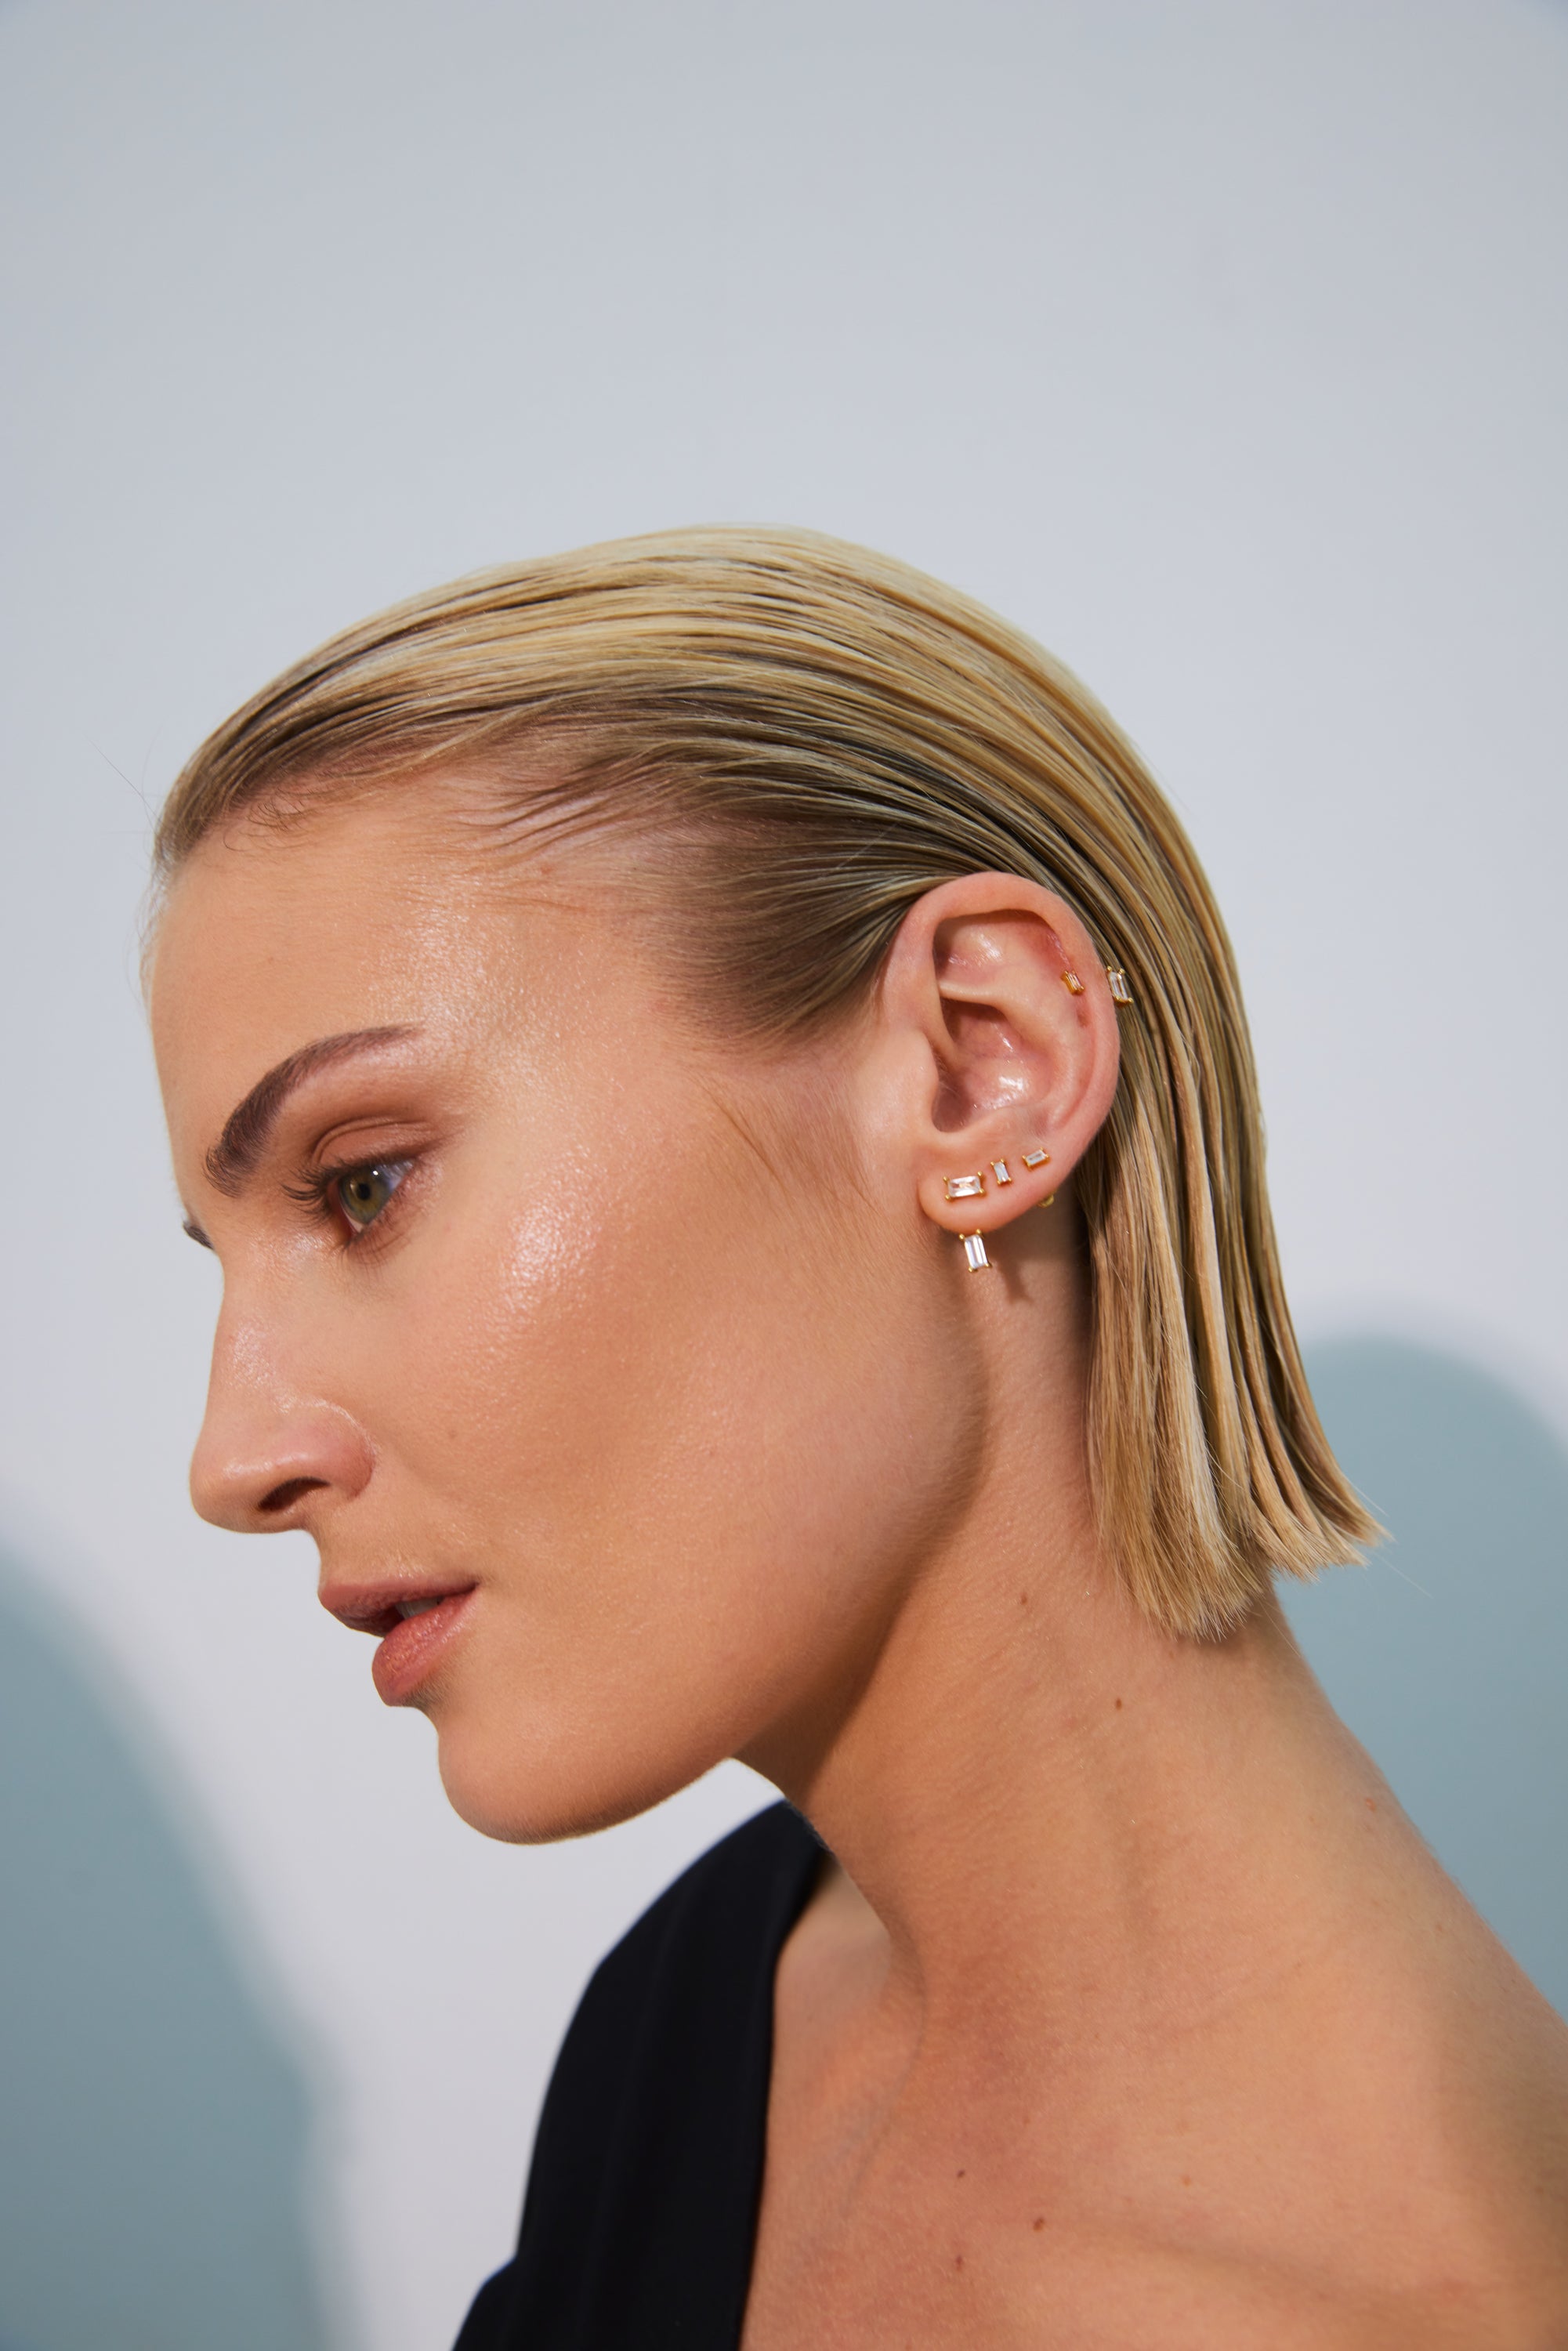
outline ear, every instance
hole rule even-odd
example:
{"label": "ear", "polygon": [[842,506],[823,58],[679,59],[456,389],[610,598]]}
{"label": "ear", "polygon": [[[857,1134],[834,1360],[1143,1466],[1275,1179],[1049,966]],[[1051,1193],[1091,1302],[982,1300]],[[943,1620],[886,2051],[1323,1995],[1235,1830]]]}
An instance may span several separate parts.
{"label": "ear", "polygon": [[[1117,1017],[1107,974],[1084,927],[1063,899],[1019,876],[989,872],[963,877],[931,889],[910,909],[895,938],[884,972],[881,1005],[899,1101],[899,1115],[920,1207],[936,1223],[952,1233],[995,1231],[1044,1199],[1069,1177],[1111,1109],[1119,1074]],[[982,1177],[983,1193],[950,1199],[946,1179]],[[1041,1150],[1050,1156],[1031,1170],[1023,1162]]]}

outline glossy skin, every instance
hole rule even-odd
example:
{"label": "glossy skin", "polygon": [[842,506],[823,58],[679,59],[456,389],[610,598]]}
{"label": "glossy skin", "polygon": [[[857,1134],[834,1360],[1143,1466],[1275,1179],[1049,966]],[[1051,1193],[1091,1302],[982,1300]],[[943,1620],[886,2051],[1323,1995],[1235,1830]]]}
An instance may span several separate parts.
{"label": "glossy skin", "polygon": [[[494,862],[464,824],[456,786],[326,811],[283,837],[244,831],[204,845],[175,885],[152,964],[152,1017],[183,1203],[224,1261],[225,1298],[192,1489],[204,1515],[241,1531],[304,1525],[320,1547],[324,1600],[349,1621],[391,1632],[377,1666],[383,1694],[428,1713],[454,1804],[490,1834],[551,1838],[627,1816],[738,1753],[812,1813],[837,1858],[781,1963],[768,2171],[746,2347],[956,2346],[1552,2346],[1568,2343],[1568,2037],[1424,1852],[1370,1763],[1333,1719],[1271,1607],[1221,1646],[1170,1642],[1129,1609],[1094,1541],[1082,1454],[1087,1299],[1070,1178],[1116,1085],[1117,1018],[1087,940],[1061,904],[1011,876],[974,876],[931,893],[908,914],[874,999],[831,1037],[784,1055],[727,1044],[721,1006],[699,1020],[660,968],[604,855]],[[302,1047],[391,1030],[318,1061],[226,1189],[204,1166],[239,1100]],[[952,1205],[942,1178],[1006,1156],[1016,1181]],[[996,1270],[969,1276],[956,1235],[984,1226]]]}
{"label": "glossy skin", "polygon": [[[729,1754],[793,1735],[831,1679],[854,1677],[973,1473],[972,1346],[955,1258],[898,1165],[897,1052],[855,1135],[836,1102],[842,1053],[736,1062],[692,1031],[622,915],[587,913],[564,882],[487,876],[466,845],[402,805],[322,820],[300,845],[247,840],[204,850],[174,891],[155,957],[152,1003],[183,1201],[224,1261],[225,1299],[192,1490],[204,1516],[242,1531],[304,1525],[319,1542],[326,1604],[378,1625],[392,1598],[472,1590],[462,1635],[406,1696],[434,1722],[446,1788],[465,1818],[501,1837],[555,1838],[636,1813]],[[214,1190],[202,1162],[236,1102],[263,1073],[316,1039],[394,1027],[418,1032],[322,1068],[284,1103],[265,1155],[236,1198]],[[325,1159],[412,1163],[383,1214],[364,1230],[298,1196]],[[1050,1178],[1019,1174],[1019,1195],[1042,1197]]]}

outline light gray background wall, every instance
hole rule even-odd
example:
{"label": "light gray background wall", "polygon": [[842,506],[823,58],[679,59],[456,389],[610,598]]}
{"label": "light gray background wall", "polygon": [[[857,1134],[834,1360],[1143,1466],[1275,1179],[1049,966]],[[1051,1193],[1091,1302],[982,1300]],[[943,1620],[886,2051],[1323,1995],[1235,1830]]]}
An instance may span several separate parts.
{"label": "light gray background wall", "polygon": [[1568,1265],[1561,1238],[1563,777],[1568,15],[1541,0],[13,0],[0,11],[5,426],[3,873],[5,1358],[0,1479],[0,2336],[35,2351],[436,2351],[510,2235],[533,2106],[567,2010],[590,1961],[676,1864],[764,1792],[735,1771],[614,1836],[550,1853],[488,1847],[443,1809],[423,1724],[378,1708],[363,1646],[316,1613],[304,1544],[240,1545],[187,1515],[183,1463],[199,1412],[215,1270],[178,1237],[131,969],[147,810],[193,740],[259,681],[331,628],[402,593],[491,559],[695,518],[801,520],[896,550],[990,600],[1074,663],[1131,727],[1186,812],[1232,921],[1258,1036],[1286,1260],[1331,1426],[1399,1540],[1368,1573],[1307,1594],[1300,1619],[1333,1688],[1449,1860],[1560,2001],[1568,2002],[1563,1827],[1568,1784]]}

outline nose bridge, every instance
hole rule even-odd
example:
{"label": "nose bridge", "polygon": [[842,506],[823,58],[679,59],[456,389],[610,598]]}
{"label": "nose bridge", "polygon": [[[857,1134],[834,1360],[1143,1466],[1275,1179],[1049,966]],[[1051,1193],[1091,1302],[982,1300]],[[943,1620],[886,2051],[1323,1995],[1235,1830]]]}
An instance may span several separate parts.
{"label": "nose bridge", "polygon": [[273,1531],[309,1524],[326,1499],[353,1498],[368,1480],[371,1465],[369,1444],[345,1405],[322,1392],[295,1333],[257,1299],[237,1297],[226,1289],[214,1335],[205,1412],[191,1465],[191,1497],[201,1517],[235,1531]]}
{"label": "nose bridge", "polygon": [[243,1290],[231,1280],[226,1280],[214,1335],[204,1428],[214,1420],[259,1425],[286,1412],[293,1387],[285,1364],[288,1351],[283,1316],[262,1293]]}

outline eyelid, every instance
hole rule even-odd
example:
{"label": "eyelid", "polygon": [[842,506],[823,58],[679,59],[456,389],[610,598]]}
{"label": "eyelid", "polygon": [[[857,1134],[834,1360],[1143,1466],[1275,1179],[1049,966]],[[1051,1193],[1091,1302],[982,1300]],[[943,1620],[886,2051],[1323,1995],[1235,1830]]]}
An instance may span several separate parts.
{"label": "eyelid", "polygon": [[412,1165],[419,1154],[405,1148],[356,1154],[351,1156],[319,1163],[309,1172],[312,1182],[336,1180],[358,1171],[396,1167],[404,1168]]}
{"label": "eyelid", "polygon": [[307,1176],[327,1167],[337,1170],[406,1158],[430,1146],[435,1137],[429,1122],[422,1117],[384,1113],[336,1119],[316,1132],[296,1163]]}

